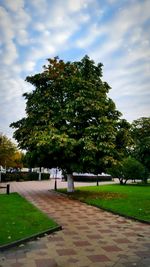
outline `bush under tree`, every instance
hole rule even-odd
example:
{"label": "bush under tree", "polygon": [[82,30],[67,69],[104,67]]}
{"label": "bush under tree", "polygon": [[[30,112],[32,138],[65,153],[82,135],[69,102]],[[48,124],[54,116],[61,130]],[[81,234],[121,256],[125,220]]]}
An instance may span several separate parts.
{"label": "bush under tree", "polygon": [[143,164],[134,158],[130,157],[126,158],[120,162],[115,166],[109,170],[108,171],[114,178],[118,178],[120,182],[120,184],[126,184],[128,180],[132,180],[133,181],[137,180],[141,180],[144,182],[148,181],[147,180],[147,176],[146,170]]}

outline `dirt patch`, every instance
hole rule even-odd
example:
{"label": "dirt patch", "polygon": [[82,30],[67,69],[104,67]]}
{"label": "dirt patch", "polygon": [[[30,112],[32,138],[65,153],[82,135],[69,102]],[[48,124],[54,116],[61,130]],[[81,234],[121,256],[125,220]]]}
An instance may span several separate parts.
{"label": "dirt patch", "polygon": [[125,196],[122,194],[110,192],[102,192],[98,194],[94,194],[92,197],[92,198],[97,199],[113,199],[118,198],[116,199],[121,198]]}
{"label": "dirt patch", "polygon": [[127,195],[118,193],[110,192],[98,192],[82,191],[75,191],[77,192],[71,193],[69,195],[70,197],[76,199],[78,199],[82,201],[90,199],[114,199],[123,198]]}

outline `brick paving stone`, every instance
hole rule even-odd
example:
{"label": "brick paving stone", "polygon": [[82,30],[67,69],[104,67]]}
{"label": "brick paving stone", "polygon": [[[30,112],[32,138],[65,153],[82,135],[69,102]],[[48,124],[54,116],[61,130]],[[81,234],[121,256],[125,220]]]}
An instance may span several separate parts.
{"label": "brick paving stone", "polygon": [[127,257],[127,255],[123,254],[122,254],[117,255],[121,258],[125,258],[126,260]]}
{"label": "brick paving stone", "polygon": [[91,244],[87,241],[82,241],[84,240],[80,241],[78,241],[72,242],[76,245],[75,246],[83,247],[81,246],[90,246]]}
{"label": "brick paving stone", "polygon": [[110,261],[110,260],[107,256],[103,255],[91,255],[87,257],[92,261],[90,262],[103,262]]}
{"label": "brick paving stone", "polygon": [[79,260],[75,258],[69,258],[67,261],[70,263],[77,263]]}
{"label": "brick paving stone", "polygon": [[105,251],[110,252],[122,251],[122,249],[116,246],[102,246],[102,247]]}
{"label": "brick paving stone", "polygon": [[90,228],[87,226],[80,226],[80,228],[79,226],[80,230],[85,230]]}
{"label": "brick paving stone", "polygon": [[53,237],[50,236],[49,240],[50,238],[52,242],[56,242],[55,241],[57,242],[60,241],[64,241],[64,238],[57,236],[51,236]]}
{"label": "brick paving stone", "polygon": [[12,267],[22,267],[24,265],[21,263],[12,263]]}
{"label": "brick paving stone", "polygon": [[86,236],[90,239],[98,239],[98,240],[102,238],[102,235],[101,235],[87,234],[89,235]]}
{"label": "brick paving stone", "polygon": [[45,256],[46,254],[46,252],[41,252],[43,251],[37,253],[39,254],[37,255],[41,256]]}
{"label": "brick paving stone", "polygon": [[71,249],[60,249],[58,250],[57,248],[57,253],[61,256],[67,255],[71,256],[69,255],[75,255],[76,254],[75,250]]}
{"label": "brick paving stone", "polygon": [[118,239],[114,239],[115,242],[119,244],[126,243],[131,243],[131,241],[129,239],[125,238],[120,238]]}
{"label": "brick paving stone", "polygon": [[133,232],[128,232],[127,235],[131,237],[132,236],[137,236],[137,233]]}
{"label": "brick paving stone", "polygon": [[54,262],[56,261],[50,258],[49,259],[45,259],[35,260],[36,266],[39,267],[57,267],[58,266],[56,262]]}
{"label": "brick paving stone", "polygon": [[94,252],[94,248],[86,248],[86,252]]}
{"label": "brick paving stone", "polygon": [[113,231],[108,229],[104,230],[106,229],[101,230],[104,231],[102,232],[107,234],[110,233],[108,234],[113,233]]}

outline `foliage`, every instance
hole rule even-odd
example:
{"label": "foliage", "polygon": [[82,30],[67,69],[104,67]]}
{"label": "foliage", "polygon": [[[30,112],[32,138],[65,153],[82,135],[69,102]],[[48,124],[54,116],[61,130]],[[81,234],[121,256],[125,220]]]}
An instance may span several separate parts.
{"label": "foliage", "polygon": [[132,149],[131,154],[144,165],[149,173],[150,173],[150,117],[143,117],[136,120],[134,120],[132,124],[131,131],[132,137],[134,141],[134,145]]}
{"label": "foliage", "polygon": [[0,134],[0,165],[7,168],[11,167],[14,168],[22,168],[23,166],[22,160],[23,154],[22,152],[18,150],[16,145],[6,136],[2,134]]}
{"label": "foliage", "polygon": [[49,167],[51,166],[52,168],[52,165],[50,165],[49,159],[47,154],[48,153],[41,150],[37,149],[38,150],[34,150],[30,152],[31,151],[27,151],[25,155],[24,154],[23,162],[24,166],[29,167],[27,168],[40,167]]}
{"label": "foliage", "polygon": [[[15,181],[30,181],[35,180],[36,182],[39,178],[39,174],[36,172],[14,172],[12,173],[8,172],[6,173],[2,173],[1,176],[2,182]],[[49,178],[49,174],[47,173],[41,173],[41,180],[48,180]]]}
{"label": "foliage", "polygon": [[146,174],[145,167],[138,161],[134,158],[129,157],[127,158],[126,158],[120,162],[115,166],[109,170],[107,171],[114,177],[118,178],[120,182],[120,184],[127,184],[125,183],[129,180],[141,180],[146,181]]}
{"label": "foliage", "polygon": [[[127,184],[126,186],[122,186],[115,184],[111,185],[91,186],[77,188],[73,194],[69,193],[69,196],[94,206],[126,216],[140,220],[147,221],[145,222],[150,222],[150,196],[149,192],[150,188],[148,184],[147,185],[141,184],[143,185],[133,184],[135,185]],[[65,189],[58,190],[64,193],[67,193]]]}
{"label": "foliage", "polygon": [[133,121],[131,131],[132,129],[132,136],[136,138],[139,142],[140,140],[141,139],[146,138],[150,136],[150,117],[142,117],[138,119]]}
{"label": "foliage", "polygon": [[13,142],[4,135],[1,132],[0,134],[0,165],[5,166],[11,166],[12,162],[13,164],[13,159],[12,159],[15,155],[16,151],[16,147]]}
{"label": "foliage", "polygon": [[[120,121],[118,125],[118,129],[116,138],[117,150],[119,150],[120,154],[124,157],[127,157],[129,154],[129,148],[132,146],[133,142],[130,130],[131,126],[125,119],[124,119],[120,120]],[[122,158],[121,156],[120,158]]]}
{"label": "foliage", "polygon": [[33,234],[37,234],[44,231],[57,226],[57,224],[51,219],[35,207],[25,199],[16,193],[11,193],[10,195],[6,195],[0,194],[0,204],[1,202],[0,209],[1,218],[0,223],[0,245],[2,245],[10,243],[33,235]]}
{"label": "foliage", "polygon": [[65,62],[56,57],[53,59],[48,59],[48,66],[44,66],[43,72],[26,78],[26,81],[32,84],[35,88],[34,92],[24,94],[26,101],[26,117],[10,125],[15,129],[14,136],[20,147],[28,151],[27,158],[35,165],[39,165],[45,167],[58,167],[64,170],[68,173],[72,173],[74,171],[100,173],[118,161],[123,156],[129,140],[128,135],[130,125],[124,120],[120,120],[121,112],[117,111],[114,103],[107,95],[111,87],[106,82],[102,81],[102,63],[95,65],[94,61],[90,60],[86,55],[81,61],[75,62]]}
{"label": "foliage", "polygon": [[12,157],[11,160],[12,161],[10,166],[13,168],[19,169],[23,168],[23,153],[20,151],[16,151]]}

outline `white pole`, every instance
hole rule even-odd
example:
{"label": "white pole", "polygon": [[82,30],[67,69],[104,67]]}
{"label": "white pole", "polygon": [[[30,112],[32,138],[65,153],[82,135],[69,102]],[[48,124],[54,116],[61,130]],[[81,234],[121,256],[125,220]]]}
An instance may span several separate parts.
{"label": "white pole", "polygon": [[67,174],[67,179],[68,185],[67,192],[74,192],[74,184],[73,175],[71,174]]}

